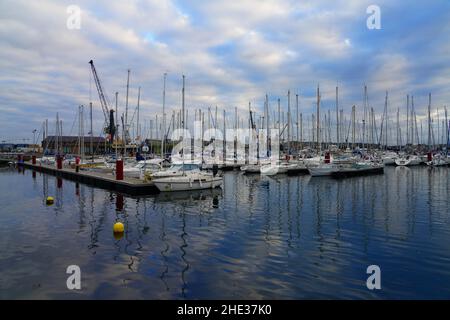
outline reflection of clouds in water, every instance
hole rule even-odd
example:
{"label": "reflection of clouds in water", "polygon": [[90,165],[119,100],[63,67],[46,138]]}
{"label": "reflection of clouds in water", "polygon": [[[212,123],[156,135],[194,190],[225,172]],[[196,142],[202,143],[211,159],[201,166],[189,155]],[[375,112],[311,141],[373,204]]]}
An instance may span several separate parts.
{"label": "reflection of clouds in water", "polygon": [[[168,193],[143,197],[131,197],[79,184],[78,191],[75,183],[64,180],[62,187],[62,207],[48,207],[40,203],[45,194],[55,194],[57,186],[55,177],[36,178],[39,188],[29,182],[32,174],[3,176],[4,180],[10,179],[29,196],[13,204],[19,193],[5,190],[0,197],[8,197],[6,214],[0,216],[7,224],[0,224],[3,249],[0,266],[5,271],[0,286],[16,297],[162,298],[321,298],[415,297],[413,284],[388,277],[401,271],[406,279],[434,277],[445,283],[450,278],[448,266],[449,252],[445,245],[450,236],[445,226],[450,224],[448,194],[450,188],[448,168],[400,168],[387,168],[384,175],[337,180],[304,176],[267,179],[259,175],[225,174],[224,188],[183,193]],[[360,278],[366,276],[363,266],[378,261],[389,273],[384,291],[375,295],[359,288]],[[64,288],[66,274],[60,272],[70,264],[79,264],[82,270],[82,291],[75,296]],[[118,240],[113,237],[112,227],[116,219],[125,223],[124,238]],[[423,282],[426,293],[432,291],[439,283],[433,280]],[[436,289],[434,295],[442,297],[449,291]]]}

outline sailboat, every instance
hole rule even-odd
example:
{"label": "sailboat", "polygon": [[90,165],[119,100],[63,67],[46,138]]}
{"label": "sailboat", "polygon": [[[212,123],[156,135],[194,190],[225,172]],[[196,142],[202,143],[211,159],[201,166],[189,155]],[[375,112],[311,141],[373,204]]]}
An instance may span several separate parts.
{"label": "sailboat", "polygon": [[192,190],[211,189],[222,186],[223,180],[222,176],[207,172],[192,171],[190,172],[186,172],[181,176],[161,178],[154,179],[153,181],[155,185],[159,190],[163,192],[170,191],[187,191]]}

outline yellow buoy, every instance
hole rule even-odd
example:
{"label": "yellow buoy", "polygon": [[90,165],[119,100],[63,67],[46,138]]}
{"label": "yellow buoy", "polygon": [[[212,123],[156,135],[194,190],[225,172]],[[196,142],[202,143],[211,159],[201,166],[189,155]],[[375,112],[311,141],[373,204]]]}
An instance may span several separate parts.
{"label": "yellow buoy", "polygon": [[49,205],[50,205],[54,203],[54,198],[50,196],[49,195],[46,199],[46,204]]}
{"label": "yellow buoy", "polygon": [[113,227],[114,234],[115,233],[123,233],[124,231],[124,227],[123,223],[119,222],[116,222]]}

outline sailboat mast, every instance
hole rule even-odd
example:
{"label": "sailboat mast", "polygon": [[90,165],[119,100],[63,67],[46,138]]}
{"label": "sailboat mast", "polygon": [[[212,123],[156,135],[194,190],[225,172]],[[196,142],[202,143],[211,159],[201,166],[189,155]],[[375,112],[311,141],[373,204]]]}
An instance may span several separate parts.
{"label": "sailboat mast", "polygon": [[[125,117],[124,130],[126,139],[128,139],[128,107],[129,89],[129,88],[130,70],[129,68],[127,71],[128,74],[127,79],[126,97],[126,104]],[[127,142],[126,140],[125,145]]]}
{"label": "sailboat mast", "polygon": [[119,129],[119,124],[117,119],[118,117],[118,92],[115,92],[115,104],[116,122],[116,133],[115,135],[116,139],[115,148],[116,160],[118,160],[118,150],[119,132],[118,127]]}
{"label": "sailboat mast", "polygon": [[185,93],[185,75],[182,75],[182,111],[181,120],[182,128],[184,131],[185,127]]}
{"label": "sailboat mast", "polygon": [[166,85],[166,79],[167,73],[164,73],[163,88],[163,101],[162,114],[163,112],[162,127],[161,146],[161,159],[164,159],[164,146],[165,142],[166,122],[165,105]]}
{"label": "sailboat mast", "polygon": [[90,150],[92,163],[94,160],[93,143],[93,121],[92,106],[92,102],[90,102],[90,136]]}
{"label": "sailboat mast", "polygon": [[409,113],[410,115],[409,106],[409,93],[407,96],[407,110],[406,127],[406,144],[407,146],[410,142],[410,120]]}
{"label": "sailboat mast", "polygon": [[318,84],[317,91],[317,104],[316,127],[317,148],[317,149],[319,152],[321,148],[320,147],[319,131],[320,125],[320,91],[319,86]]}
{"label": "sailboat mast", "polygon": [[299,96],[300,95],[296,94],[296,134],[297,148],[298,150],[299,134]]}
{"label": "sailboat mast", "polygon": [[336,105],[336,142],[339,149],[340,140],[339,133],[339,119],[338,102],[338,85],[337,87],[336,85],[335,107]]}
{"label": "sailboat mast", "polygon": [[290,126],[291,122],[291,118],[290,101],[290,90],[288,90],[287,99],[288,97],[288,109],[287,120],[288,138],[288,155],[290,155],[291,151],[290,145],[291,135]]}
{"label": "sailboat mast", "polygon": [[429,97],[428,112],[428,148],[430,152],[431,150],[431,93],[429,93]]}

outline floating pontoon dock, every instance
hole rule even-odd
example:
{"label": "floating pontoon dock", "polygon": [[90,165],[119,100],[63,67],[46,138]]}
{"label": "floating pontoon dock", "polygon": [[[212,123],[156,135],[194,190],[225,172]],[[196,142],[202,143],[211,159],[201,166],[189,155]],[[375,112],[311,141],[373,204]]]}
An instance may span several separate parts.
{"label": "floating pontoon dock", "polygon": [[147,182],[137,179],[124,177],[124,180],[116,180],[114,176],[110,174],[81,170],[77,173],[75,169],[68,168],[58,169],[54,166],[41,164],[33,164],[30,162],[24,162],[23,165],[27,168],[37,171],[50,174],[67,179],[88,184],[105,189],[117,191],[132,195],[137,195],[154,194],[159,192],[153,182]]}

